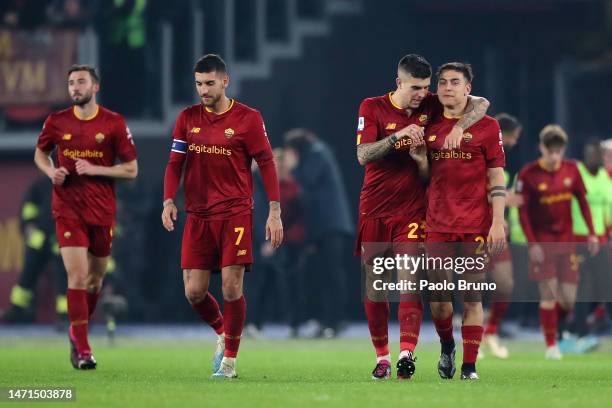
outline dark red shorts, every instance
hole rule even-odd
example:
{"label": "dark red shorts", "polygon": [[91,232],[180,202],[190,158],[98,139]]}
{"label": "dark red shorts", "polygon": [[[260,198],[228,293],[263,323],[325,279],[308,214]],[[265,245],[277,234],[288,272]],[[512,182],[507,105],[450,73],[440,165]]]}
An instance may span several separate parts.
{"label": "dark red shorts", "polygon": [[510,250],[508,246],[506,246],[506,247],[500,254],[496,255],[493,256],[493,264],[498,263],[511,261],[511,254]]}
{"label": "dark red shorts", "polygon": [[466,272],[478,273],[489,272],[491,268],[491,258],[487,253],[487,233],[452,233],[428,232],[426,235],[425,244],[428,257],[438,257],[442,258],[453,257],[468,257],[473,258],[480,257],[484,258],[483,263],[485,267]]}
{"label": "dark red shorts", "polygon": [[555,279],[563,283],[568,283],[577,284],[579,281],[579,259],[574,250],[568,248],[568,245],[558,246],[542,244],[544,255],[544,260],[540,265],[529,260],[529,278],[535,281],[541,281]]}
{"label": "dark red shorts", "polygon": [[425,227],[424,214],[419,213],[412,216],[397,216],[381,218],[372,218],[360,217],[359,221],[358,230],[354,252],[356,256],[362,256],[368,259],[378,255],[382,252],[406,253],[412,255],[418,255],[421,251],[419,243],[424,242],[425,236]]}
{"label": "dark red shorts", "polygon": [[252,250],[252,214],[246,214],[229,219],[221,220],[205,220],[189,214],[184,228],[181,252],[181,269],[199,269],[217,271],[224,267],[232,265],[245,265],[248,271],[253,261]]}
{"label": "dark red shorts", "polygon": [[100,257],[105,257],[109,256],[111,252],[113,231],[111,226],[88,225],[79,220],[63,218],[56,218],[56,232],[58,243],[60,247],[86,247],[93,256]]}

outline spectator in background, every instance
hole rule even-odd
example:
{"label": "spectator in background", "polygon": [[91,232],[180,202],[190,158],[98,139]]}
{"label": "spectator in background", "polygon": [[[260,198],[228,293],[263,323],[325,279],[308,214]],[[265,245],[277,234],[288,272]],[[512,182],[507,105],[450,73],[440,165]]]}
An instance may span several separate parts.
{"label": "spectator in background", "polygon": [[291,167],[293,175],[303,190],[304,217],[306,228],[306,242],[316,250],[317,269],[308,273],[308,277],[313,277],[312,281],[323,309],[321,318],[323,326],[319,334],[329,338],[336,335],[344,318],[346,299],[346,276],[343,264],[343,257],[345,253],[345,241],[353,232],[353,225],[344,184],[335,158],[330,148],[313,133],[305,129],[298,129],[289,130],[284,136],[286,161]]}
{"label": "spectator in background", "polygon": [[299,313],[304,303],[300,289],[302,286],[305,256],[303,244],[304,238],[304,225],[302,217],[301,192],[300,188],[287,167],[282,148],[276,148],[273,152],[278,178],[283,216],[284,238],[283,246],[274,251],[270,242],[265,240],[265,236],[256,232],[264,230],[268,214],[267,198],[261,176],[254,162],[253,164],[254,200],[253,222],[254,228],[253,243],[256,271],[248,277],[253,304],[250,314],[250,321],[245,328],[245,333],[253,338],[263,338],[261,331],[264,316],[271,316],[265,312],[270,300],[275,300],[274,309],[280,313],[281,320],[290,326],[290,337],[297,337],[299,322]]}
{"label": "spectator in background", "polygon": [[73,29],[83,29],[90,23],[90,11],[84,3],[80,0],[52,0],[52,1],[47,8],[46,12],[49,23],[54,26],[57,27]]}
{"label": "spectator in background", "polygon": [[[104,96],[107,105],[111,106],[114,110],[123,112],[127,117],[141,115],[147,106],[143,101],[147,101],[148,91],[145,85],[148,77],[148,67],[145,49],[147,41],[146,18],[149,2],[145,0],[115,0],[106,2],[94,15],[100,16],[98,23],[98,32],[101,33],[100,40],[100,59],[103,64],[101,68],[102,74],[114,79],[106,85]],[[138,98],[127,97],[131,95],[138,95]]]}
{"label": "spectator in background", "polygon": [[27,30],[34,30],[45,24],[46,21],[45,10],[49,0],[2,0],[0,3],[0,26],[11,28]]}

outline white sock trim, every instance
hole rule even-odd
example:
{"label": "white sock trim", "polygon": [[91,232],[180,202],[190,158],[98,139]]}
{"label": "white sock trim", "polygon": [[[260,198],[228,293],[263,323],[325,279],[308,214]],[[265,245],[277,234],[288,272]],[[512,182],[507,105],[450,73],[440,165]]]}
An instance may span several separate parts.
{"label": "white sock trim", "polygon": [[381,361],[385,360],[389,362],[391,362],[391,359],[390,354],[386,354],[388,355],[381,356],[376,358],[377,363],[381,362]]}

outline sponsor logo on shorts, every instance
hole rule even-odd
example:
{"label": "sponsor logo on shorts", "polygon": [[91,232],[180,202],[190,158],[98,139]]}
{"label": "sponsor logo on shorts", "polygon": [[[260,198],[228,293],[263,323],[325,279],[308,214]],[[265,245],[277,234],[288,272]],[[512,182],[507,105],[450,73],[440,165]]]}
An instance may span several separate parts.
{"label": "sponsor logo on shorts", "polygon": [[241,249],[243,250],[239,250],[238,249],[237,256],[245,256],[247,254],[247,250],[245,249]]}
{"label": "sponsor logo on shorts", "polygon": [[102,158],[104,155],[103,151],[86,149],[87,150],[68,149],[64,149],[61,153],[65,156],[73,159],[82,158]]}
{"label": "sponsor logo on shorts", "polygon": [[97,133],[95,136],[95,138],[96,142],[101,143],[104,141],[105,137],[106,136],[102,133]]}
{"label": "sponsor logo on shorts", "polygon": [[231,156],[232,150],[224,147],[220,147],[215,145],[210,146],[204,145],[199,145],[192,142],[189,146],[189,150],[199,154],[203,153],[208,154],[220,155]]}

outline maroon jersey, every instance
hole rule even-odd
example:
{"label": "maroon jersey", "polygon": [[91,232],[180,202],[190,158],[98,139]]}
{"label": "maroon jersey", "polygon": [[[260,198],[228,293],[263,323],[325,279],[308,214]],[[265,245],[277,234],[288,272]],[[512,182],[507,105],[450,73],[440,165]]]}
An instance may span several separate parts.
{"label": "maroon jersey", "polygon": [[428,202],[426,224],[426,232],[451,233],[487,233],[492,223],[491,209],[487,195],[487,168],[505,167],[505,159],[500,128],[498,122],[489,116],[485,116],[483,119],[464,131],[460,150],[442,150],[445,139],[459,119],[442,116],[426,129],[425,137],[431,162],[431,179],[428,191]]}
{"label": "maroon jersey", "polygon": [[594,235],[591,216],[586,197],[586,189],[575,162],[568,160],[562,160],[558,168],[552,171],[545,170],[540,161],[529,163],[520,172],[517,180],[516,191],[523,196],[524,203],[519,210],[521,224],[529,242],[571,242],[573,238],[573,228],[571,212],[572,196],[577,198],[590,231]]}
{"label": "maroon jersey", "polygon": [[[365,167],[365,175],[360,196],[359,216],[374,217],[385,217],[402,214],[407,216],[425,212],[425,185],[418,173],[418,167],[409,154],[411,139],[403,139],[395,143],[395,148],[382,159],[369,163]],[[425,126],[443,111],[436,95],[429,93],[418,108],[408,117],[406,110],[394,104],[390,93],[382,96],[365,99],[360,106],[357,134],[357,144],[376,142],[407,126],[414,124],[421,126]]]}
{"label": "maroon jersey", "polygon": [[[275,173],[271,148],[261,114],[256,110],[231,99],[230,107],[224,112],[217,114],[209,110],[201,104],[191,106],[183,110],[177,119],[173,134],[173,141],[168,169],[173,169],[173,164],[185,162],[184,180],[185,207],[187,212],[204,219],[219,220],[250,213],[253,206],[253,185],[251,169],[252,160],[256,159],[265,181],[264,173],[269,167],[274,173],[272,187],[266,186],[270,201],[279,201],[278,184]],[[174,198],[177,178],[175,169],[170,174],[167,169],[164,198]]]}
{"label": "maroon jersey", "polygon": [[62,218],[82,220],[87,224],[94,225],[109,226],[113,225],[116,210],[114,180],[106,177],[77,175],[75,165],[76,159],[84,159],[95,165],[102,166],[114,166],[118,158],[122,162],[134,161],[137,157],[136,150],[129,130],[122,116],[99,105],[95,114],[89,118],[78,118],[74,107],[49,115],[39,136],[37,147],[47,152],[57,147],[57,166],[66,168],[70,174],[66,178],[64,184],[54,186],[53,191],[52,210],[54,218]]}

